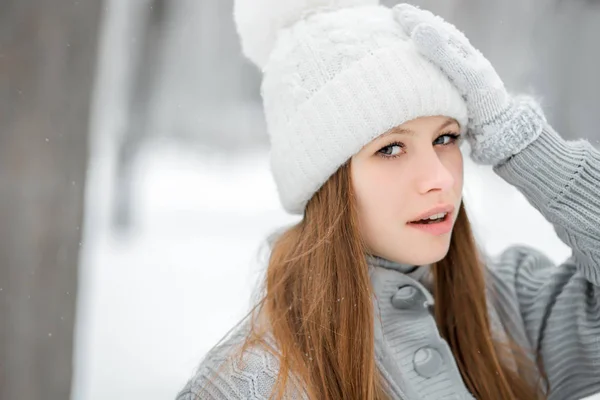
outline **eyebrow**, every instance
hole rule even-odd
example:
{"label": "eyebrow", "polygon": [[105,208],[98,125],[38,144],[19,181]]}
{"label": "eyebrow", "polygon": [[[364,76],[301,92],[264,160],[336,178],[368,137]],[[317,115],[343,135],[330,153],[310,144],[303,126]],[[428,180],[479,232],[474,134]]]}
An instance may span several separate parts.
{"label": "eyebrow", "polygon": [[[388,136],[392,134],[401,134],[414,135],[415,131],[408,129],[398,127],[394,127],[383,134],[381,136],[383,137]],[[455,120],[451,119],[448,119],[436,129],[439,131],[453,124],[457,124]]]}

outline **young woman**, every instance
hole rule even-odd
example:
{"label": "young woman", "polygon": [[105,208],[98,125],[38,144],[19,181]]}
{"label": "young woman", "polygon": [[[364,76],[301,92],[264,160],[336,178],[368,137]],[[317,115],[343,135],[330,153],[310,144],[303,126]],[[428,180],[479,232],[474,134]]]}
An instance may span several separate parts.
{"label": "young woman", "polygon": [[[368,0],[259,1],[237,0],[236,19],[244,51],[263,71],[262,93],[272,146],[271,165],[282,204],[291,213],[303,214],[303,220],[280,235],[273,244],[266,275],[263,296],[247,320],[209,353],[177,399],[438,399],[576,399],[600,391],[600,153],[585,141],[566,142],[550,127],[533,99],[510,96],[492,66],[457,29],[430,13],[405,4],[389,9]],[[478,163],[492,165],[496,173],[520,190],[553,225],[561,239],[573,249],[572,256],[558,267],[540,252],[523,246],[511,247],[494,260],[479,254],[461,199],[463,184],[463,156],[460,142],[470,144],[470,156]]]}

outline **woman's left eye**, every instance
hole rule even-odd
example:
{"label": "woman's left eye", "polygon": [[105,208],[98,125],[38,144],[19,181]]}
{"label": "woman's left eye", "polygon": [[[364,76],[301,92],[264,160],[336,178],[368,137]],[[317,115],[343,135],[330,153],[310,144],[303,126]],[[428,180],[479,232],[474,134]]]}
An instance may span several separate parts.
{"label": "woman's left eye", "polygon": [[[433,144],[436,144],[447,145],[451,144],[455,142],[459,139],[460,135],[461,134],[451,133],[446,133],[437,137]],[[441,138],[441,143],[440,141]]]}

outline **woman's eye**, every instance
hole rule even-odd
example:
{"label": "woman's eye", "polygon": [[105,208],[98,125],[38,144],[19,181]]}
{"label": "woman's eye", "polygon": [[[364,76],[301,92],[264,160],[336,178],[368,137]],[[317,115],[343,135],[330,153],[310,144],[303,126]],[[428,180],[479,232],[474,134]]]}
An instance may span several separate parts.
{"label": "woman's eye", "polygon": [[379,151],[383,156],[390,157],[396,156],[400,154],[401,152],[402,146],[399,144],[391,144],[387,146],[386,146],[379,150]]}
{"label": "woman's eye", "polygon": [[457,141],[460,135],[459,134],[451,133],[446,133],[448,134],[443,134],[438,137],[434,142],[434,144],[448,145]]}

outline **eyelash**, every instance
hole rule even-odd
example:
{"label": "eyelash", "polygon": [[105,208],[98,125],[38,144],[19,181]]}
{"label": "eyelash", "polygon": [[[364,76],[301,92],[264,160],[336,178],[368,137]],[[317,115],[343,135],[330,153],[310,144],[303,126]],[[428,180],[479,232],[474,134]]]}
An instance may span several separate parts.
{"label": "eyelash", "polygon": [[[402,155],[402,153],[394,155],[384,155],[381,151],[390,147],[394,146],[398,146],[404,149],[405,145],[403,143],[395,141],[385,146],[378,150],[377,155],[385,159],[393,159],[398,157]],[[453,132],[447,132],[439,135],[435,140],[436,141],[442,137],[447,136],[451,138],[450,142],[446,144],[442,144],[442,146],[448,146],[454,144],[460,140],[461,135]]]}

